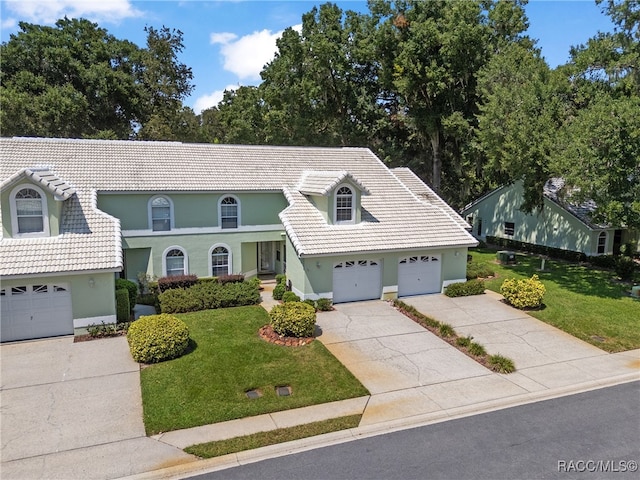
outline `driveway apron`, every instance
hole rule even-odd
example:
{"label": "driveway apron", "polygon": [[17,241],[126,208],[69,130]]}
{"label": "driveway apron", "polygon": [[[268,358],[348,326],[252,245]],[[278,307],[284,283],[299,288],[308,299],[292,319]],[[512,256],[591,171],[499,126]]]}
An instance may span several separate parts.
{"label": "driveway apron", "polygon": [[191,461],[192,457],[146,437],[143,424],[139,365],[132,360],[125,337],[74,343],[72,336],[54,339],[8,344],[0,346],[2,382],[0,396],[2,419],[1,446],[2,478],[112,478],[157,468],[167,462]]}

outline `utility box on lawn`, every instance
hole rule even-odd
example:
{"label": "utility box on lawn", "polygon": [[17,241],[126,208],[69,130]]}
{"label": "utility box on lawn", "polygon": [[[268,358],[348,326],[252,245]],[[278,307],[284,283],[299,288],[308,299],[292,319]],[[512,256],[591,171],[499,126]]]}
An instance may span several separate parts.
{"label": "utility box on lawn", "polygon": [[516,262],[516,256],[515,252],[503,250],[504,251],[498,251],[497,254],[497,260],[502,264],[515,264]]}

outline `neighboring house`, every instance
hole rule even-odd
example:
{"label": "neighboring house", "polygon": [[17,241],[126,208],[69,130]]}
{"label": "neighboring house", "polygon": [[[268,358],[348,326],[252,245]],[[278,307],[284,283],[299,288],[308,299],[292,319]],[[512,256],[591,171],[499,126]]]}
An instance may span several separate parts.
{"label": "neighboring house", "polygon": [[467,248],[478,243],[465,229],[464,221],[407,169],[391,171],[367,149],[240,146],[154,142],[14,138],[0,140],[0,170],[2,209],[2,239],[0,243],[0,267],[3,341],[66,334],[91,324],[115,321],[114,277],[120,275],[136,282],[139,272],[154,276],[193,274],[202,277],[241,273],[247,277],[285,272],[294,292],[303,298],[330,297],[335,303],[438,292],[449,283],[465,280]]}
{"label": "neighboring house", "polygon": [[564,200],[561,194],[565,183],[560,179],[555,178],[548,181],[544,187],[544,207],[542,211],[526,214],[519,209],[523,202],[523,187],[521,182],[500,187],[468,205],[460,212],[472,228],[471,232],[477,239],[486,240],[487,236],[509,239],[521,242],[583,253],[589,256],[619,253],[621,246],[632,238],[625,229],[592,223],[590,216],[597,206],[592,202],[576,205]]}

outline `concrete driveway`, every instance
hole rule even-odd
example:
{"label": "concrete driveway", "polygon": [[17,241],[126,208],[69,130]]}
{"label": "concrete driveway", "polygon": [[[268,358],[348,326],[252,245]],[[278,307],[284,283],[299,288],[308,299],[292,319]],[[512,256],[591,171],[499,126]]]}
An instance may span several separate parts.
{"label": "concrete driveway", "polygon": [[3,479],[93,479],[116,478],[193,460],[191,456],[179,450],[146,437],[142,420],[142,407],[138,364],[132,360],[125,337],[74,343],[72,336],[54,339],[0,345],[1,373],[0,401],[1,409],[1,470]]}

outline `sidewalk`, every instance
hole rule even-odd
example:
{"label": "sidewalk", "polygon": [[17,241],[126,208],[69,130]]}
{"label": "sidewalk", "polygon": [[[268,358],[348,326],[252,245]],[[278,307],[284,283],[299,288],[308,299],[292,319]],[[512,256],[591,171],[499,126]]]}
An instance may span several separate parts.
{"label": "sidewalk", "polygon": [[[127,477],[131,479],[179,478],[365,437],[572,394],[640,379],[640,350],[609,354],[500,302],[500,296],[491,292],[485,295],[452,299],[442,295],[430,295],[403,299],[420,311],[438,320],[452,324],[458,333],[472,336],[491,353],[500,353],[513,359],[518,371],[507,375],[493,373],[399,313],[386,302],[374,301],[338,305],[334,311],[318,314],[318,325],[323,333],[317,338],[371,391],[369,396],[166,433],[152,437],[157,441],[180,448],[191,445],[353,414],[363,414],[360,425],[356,428],[183,465]],[[263,292],[263,305],[268,311],[274,303],[267,286]]]}

